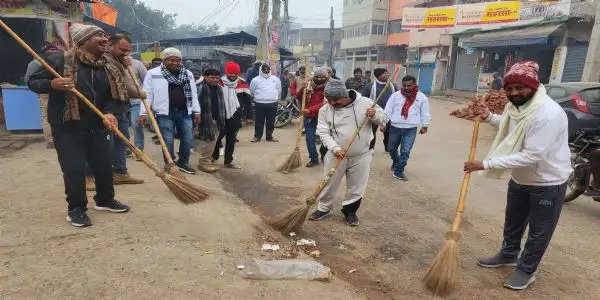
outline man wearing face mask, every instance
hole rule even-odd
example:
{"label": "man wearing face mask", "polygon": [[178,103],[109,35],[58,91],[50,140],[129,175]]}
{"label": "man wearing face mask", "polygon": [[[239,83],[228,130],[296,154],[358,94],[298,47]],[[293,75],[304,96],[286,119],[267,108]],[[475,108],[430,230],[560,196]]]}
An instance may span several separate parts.
{"label": "man wearing face mask", "polygon": [[[373,153],[369,147],[372,136],[372,124],[383,125],[387,123],[388,119],[381,107],[376,106],[372,108],[373,102],[369,98],[363,97],[355,91],[346,89],[343,81],[332,79],[327,82],[324,93],[328,103],[319,110],[317,131],[323,143],[329,150],[325,156],[324,163],[324,172],[328,173],[338,160],[343,160],[322,193],[319,199],[317,210],[312,213],[309,219],[315,221],[324,219],[329,215],[333,207],[333,200],[344,176],[346,177],[347,189],[345,198],[342,202],[342,211],[349,226],[359,226],[357,212],[362,201],[364,192],[367,186]],[[366,117],[366,123],[361,129],[348,152],[343,149]]]}
{"label": "man wearing face mask", "polygon": [[263,64],[260,70],[260,74],[251,81],[250,90],[254,98],[255,106],[255,131],[254,138],[250,141],[257,144],[262,138],[264,129],[266,129],[266,140],[269,142],[278,142],[278,140],[273,137],[275,114],[276,116],[277,106],[281,93],[281,83],[278,77],[271,75],[271,69],[269,65]]}
{"label": "man wearing face mask", "polygon": [[311,82],[308,87],[302,87],[299,91],[299,95],[303,94],[305,88],[307,88],[307,93],[305,107],[302,112],[304,116],[304,124],[307,148],[309,153],[310,160],[306,165],[306,167],[310,168],[319,164],[318,154],[316,146],[316,137],[317,119],[319,111],[325,103],[324,96],[324,91],[328,78],[327,69],[323,67],[316,67],[313,71],[313,77]]}
{"label": "man wearing face mask", "polygon": [[[487,158],[483,161],[467,161],[463,169],[468,172],[486,170],[486,176],[493,178],[501,178],[506,171],[512,170],[511,179],[509,183],[504,228],[504,236],[500,252],[491,257],[479,259],[478,265],[482,267],[495,268],[506,266],[517,266],[515,270],[504,280],[504,286],[512,289],[521,290],[527,288],[535,279],[535,273],[549,243],[559,219],[566,192],[566,182],[572,172],[568,142],[568,121],[564,110],[546,94],[546,89],[540,83],[538,77],[539,68],[537,62],[528,61],[514,64],[504,77],[504,85],[509,101],[503,115],[494,115],[487,111],[480,115],[482,119],[499,128]],[[527,226],[529,231],[523,252],[520,254],[522,237]]]}

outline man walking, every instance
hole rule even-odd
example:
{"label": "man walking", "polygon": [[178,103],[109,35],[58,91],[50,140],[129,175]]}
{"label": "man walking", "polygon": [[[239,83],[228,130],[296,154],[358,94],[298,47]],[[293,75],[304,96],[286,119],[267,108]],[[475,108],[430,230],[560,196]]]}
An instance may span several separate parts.
{"label": "man walking", "polygon": [[[323,191],[319,200],[317,209],[310,216],[310,220],[321,220],[329,215],[333,206],[333,200],[344,176],[346,177],[347,189],[345,198],[342,202],[342,211],[348,224],[353,227],[360,224],[356,213],[361,203],[367,185],[373,153],[369,148],[372,132],[372,124],[383,125],[388,121],[386,115],[379,106],[372,107],[373,102],[354,91],[347,91],[342,81],[330,79],[325,88],[324,94],[329,104],[323,106],[319,111],[317,131],[324,145],[329,149],[324,159],[324,172],[328,173],[338,159],[344,159]],[[368,122],[361,129],[348,153],[343,149],[350,140],[353,134],[366,117]]]}
{"label": "man walking", "polygon": [[[381,68],[377,68],[374,70],[375,80],[371,85],[365,85],[362,91],[362,95],[376,101],[388,82],[389,77],[389,73],[385,69]],[[398,89],[394,83],[390,83],[387,89],[385,94],[381,96],[381,97],[377,103],[380,107],[385,108],[388,100],[392,94],[396,92]],[[385,125],[383,132],[384,137],[383,140],[384,147],[386,152],[388,152],[389,123]],[[374,149],[376,142],[376,137],[378,126],[373,126],[373,138],[370,145],[371,149]]]}
{"label": "man walking", "polygon": [[420,126],[419,134],[427,134],[430,123],[430,115],[428,98],[424,94],[419,91],[416,80],[413,76],[407,75],[402,80],[402,86],[401,91],[394,93],[388,101],[385,107],[385,113],[390,118],[389,137],[389,144],[388,149],[393,162],[392,167],[393,177],[397,179],[406,181],[405,169],[413,146],[417,135],[417,128]]}
{"label": "man walking", "polygon": [[[143,95],[139,95],[134,83],[127,70],[132,63],[129,55],[131,52],[132,47],[130,38],[123,34],[117,34],[111,37],[111,47],[108,56],[114,65],[119,65],[124,72],[123,76],[128,79],[128,94],[133,100],[133,96],[138,99]],[[145,181],[132,177],[128,172],[126,160],[127,145],[113,133],[112,142],[112,152],[113,180],[115,185],[124,184],[141,184]],[[130,135],[129,131],[130,125],[130,101],[120,103],[115,115],[118,123],[118,129],[129,139]],[[139,100],[138,101],[138,110],[139,108]]]}
{"label": "man walking", "polygon": [[255,131],[254,138],[250,141],[257,144],[262,138],[264,129],[266,128],[266,140],[270,142],[278,142],[278,140],[273,137],[274,125],[274,121],[277,109],[279,98],[281,94],[281,81],[275,76],[271,75],[270,65],[264,64],[261,67],[260,75],[254,78],[250,85],[250,90],[254,98],[255,106]]}
{"label": "man walking", "polygon": [[[129,118],[129,121],[133,129],[134,137],[134,145],[138,148],[143,151],[144,149],[144,126],[139,125],[136,121],[140,114],[140,107],[143,106],[140,99],[131,99],[131,106]],[[134,75],[139,83],[142,84],[144,80],[147,70],[142,62],[136,59],[131,59],[131,65]]]}
{"label": "man walking", "polygon": [[[538,77],[539,68],[537,62],[527,61],[514,64],[504,77],[504,85],[509,101],[503,115],[495,115],[486,111],[481,117],[499,129],[487,158],[483,161],[467,161],[463,170],[469,172],[485,170],[488,177],[499,178],[508,170],[512,170],[512,177],[508,185],[508,190],[504,229],[504,239],[499,253],[491,257],[479,259],[479,266],[490,268],[516,265],[516,269],[504,280],[504,286],[512,289],[521,290],[526,288],[535,281],[535,273],[550,241],[559,219],[566,192],[566,182],[572,172],[568,142],[568,121],[564,110],[546,94],[544,86],[540,84]],[[521,255],[521,240],[526,227],[530,229],[524,249]]]}
{"label": "man walking", "polygon": [[[180,135],[179,158],[176,164],[181,171],[190,174],[195,174],[195,170],[189,166],[189,161],[193,138],[193,123],[198,124],[200,120],[200,108],[196,89],[192,88],[195,81],[192,72],[182,66],[182,54],[177,48],[167,48],[162,52],[163,62],[161,66],[147,72],[144,82],[144,90],[146,91],[148,104],[156,115],[159,127],[167,145],[170,155],[174,158],[174,139],[175,129]],[[144,107],[140,107],[140,116],[137,122],[144,124],[148,113]]]}
{"label": "man walking", "polygon": [[[120,102],[129,101],[124,76],[118,66],[109,64],[105,50],[109,45],[109,41],[104,31],[98,27],[90,25],[74,24],[70,28],[70,35],[75,47],[67,52],[53,54],[46,59],[56,71],[63,75],[63,79],[54,78],[52,74],[44,69],[32,74],[28,83],[30,89],[36,92],[49,94],[48,119],[51,126],[58,158],[63,174],[66,197],[68,204],[67,221],[77,227],[91,226],[92,222],[86,213],[87,205],[84,170],[88,161],[95,178],[97,192],[94,198],[96,204],[94,209],[120,213],[129,211],[129,207],[114,199],[114,192],[110,154],[109,133],[106,127],[113,128],[117,126],[115,114]],[[105,115],[109,121],[105,122],[83,103],[71,91],[74,87],[95,104]]]}
{"label": "man walking", "polygon": [[316,140],[317,120],[319,111],[325,103],[324,96],[324,91],[328,78],[327,69],[323,67],[316,67],[313,71],[313,75],[312,82],[310,82],[308,87],[300,88],[299,95],[303,94],[305,88],[307,88],[307,96],[304,110],[302,112],[304,116],[304,125],[307,149],[309,153],[310,160],[306,165],[307,169],[313,167],[319,164],[318,154],[316,146]]}
{"label": "man walking", "polygon": [[356,68],[353,73],[353,77],[347,79],[345,83],[346,88],[349,89],[357,91],[361,91],[367,83],[367,81],[363,78],[362,73],[362,69],[358,68]]}

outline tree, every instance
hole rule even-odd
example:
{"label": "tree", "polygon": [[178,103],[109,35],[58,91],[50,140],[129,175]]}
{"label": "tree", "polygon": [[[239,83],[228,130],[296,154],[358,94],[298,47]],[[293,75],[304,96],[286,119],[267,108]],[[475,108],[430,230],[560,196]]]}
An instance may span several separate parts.
{"label": "tree", "polygon": [[180,38],[199,37],[217,34],[219,27],[215,24],[207,26],[195,24],[187,24],[176,26],[176,21],[177,14],[170,14],[163,11],[146,6],[143,2],[136,0],[114,0],[112,3],[119,13],[117,20],[117,27],[130,33],[131,38],[135,41],[142,42],[149,42],[167,39]]}

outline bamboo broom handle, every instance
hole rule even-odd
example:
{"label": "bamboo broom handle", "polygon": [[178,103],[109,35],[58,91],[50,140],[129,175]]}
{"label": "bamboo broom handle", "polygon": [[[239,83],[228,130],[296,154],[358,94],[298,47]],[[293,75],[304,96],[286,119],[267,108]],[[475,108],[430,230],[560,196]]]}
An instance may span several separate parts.
{"label": "bamboo broom handle", "polygon": [[[159,127],[153,112],[148,104],[146,100],[146,96],[144,94],[141,98],[141,100],[151,121],[151,122],[158,137],[165,157],[169,165],[173,165],[174,162],[167,147]],[[142,94],[140,85],[131,68],[131,65],[127,69],[130,76],[134,82],[137,90],[140,95]]]}
{"label": "bamboo broom handle", "polygon": [[[0,19],[0,26],[11,36],[30,54],[46,69],[54,76],[58,78],[64,78],[58,73],[24,41],[7,25]],[[117,135],[136,155],[145,157],[144,163],[149,167],[154,170],[157,174],[161,172],[159,168],[141,151],[134,146],[118,129],[117,127],[111,127],[110,129],[117,134]],[[89,100],[75,88],[69,90],[73,93],[104,121],[109,122],[108,118]]]}
{"label": "bamboo broom handle", "polygon": [[[307,92],[308,86],[304,88],[303,92],[301,108],[300,115],[300,126],[297,133],[296,140],[296,148],[298,148],[299,149],[301,141],[302,132],[302,128],[304,128],[304,115],[303,111],[305,107],[307,95]],[[305,71],[305,77],[304,75],[305,84],[309,79],[308,75],[308,71]],[[308,84],[309,86],[313,83],[309,81]]]}
{"label": "bamboo broom handle", "polygon": [[[313,198],[317,198],[325,187],[326,187],[333,175],[345,157],[341,159],[337,158],[334,166],[330,169],[325,177],[321,181],[317,187],[313,194]],[[399,69],[396,69],[391,79],[389,79],[385,86],[371,106],[371,109],[375,107],[381,98],[387,91],[392,81],[395,81],[399,73]],[[366,116],[361,122],[358,128],[354,132],[350,140],[349,140],[344,148],[347,153],[350,149],[355,139],[362,128],[367,122]]]}
{"label": "bamboo broom handle", "polygon": [[[452,231],[457,232],[460,227],[464,210],[466,197],[471,177],[471,172],[465,172],[461,186],[457,207],[456,211],[456,215],[452,227]],[[469,157],[469,161],[474,160],[476,151],[479,130],[480,120],[476,119],[473,124],[473,131],[470,150]]]}

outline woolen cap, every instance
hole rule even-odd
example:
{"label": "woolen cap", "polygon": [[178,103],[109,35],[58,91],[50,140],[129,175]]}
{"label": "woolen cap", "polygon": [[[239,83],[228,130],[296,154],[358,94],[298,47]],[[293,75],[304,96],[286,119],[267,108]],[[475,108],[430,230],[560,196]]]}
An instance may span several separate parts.
{"label": "woolen cap", "polygon": [[182,53],[178,49],[171,47],[164,49],[161,53],[161,57],[162,59],[166,59],[170,57],[175,57],[182,58]]}
{"label": "woolen cap", "polygon": [[537,62],[531,61],[525,61],[514,64],[510,69],[505,75],[504,80],[504,87],[510,84],[519,83],[517,84],[522,84],[532,89],[537,90],[540,84],[538,74],[539,70],[539,66]]}
{"label": "woolen cap", "polygon": [[240,65],[234,62],[227,62],[225,66],[225,74],[228,75],[240,75]]}
{"label": "woolen cap", "polygon": [[81,45],[90,38],[94,35],[100,32],[105,32],[101,28],[94,25],[90,25],[75,23],[70,26],[69,29],[70,35],[72,40],[77,46]]}
{"label": "woolen cap", "polygon": [[342,80],[332,79],[330,79],[327,83],[325,87],[324,92],[325,97],[335,99],[347,98],[349,95],[344,83]]}
{"label": "woolen cap", "polygon": [[322,76],[327,77],[328,75],[327,68],[323,67],[315,67],[313,70],[313,75],[316,76]]}

